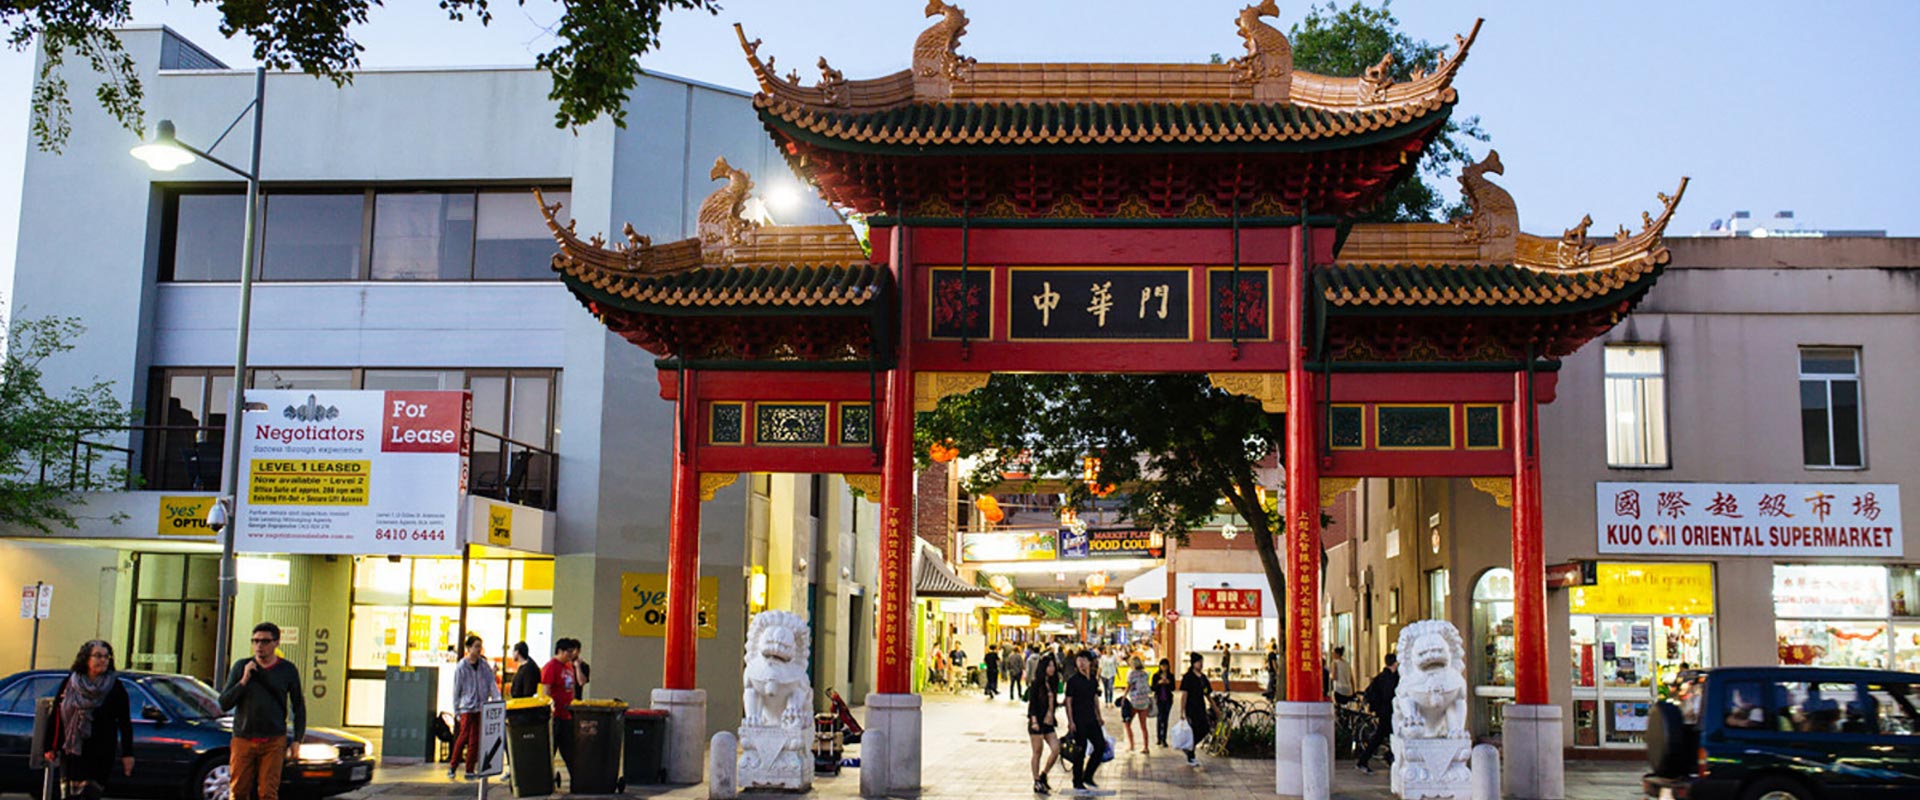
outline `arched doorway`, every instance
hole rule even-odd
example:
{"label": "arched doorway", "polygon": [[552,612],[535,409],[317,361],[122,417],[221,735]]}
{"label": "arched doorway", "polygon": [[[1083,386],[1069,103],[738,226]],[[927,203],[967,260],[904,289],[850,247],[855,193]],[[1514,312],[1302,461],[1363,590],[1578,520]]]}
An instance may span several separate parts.
{"label": "arched doorway", "polygon": [[1502,567],[1495,567],[1482,572],[1473,584],[1471,620],[1471,668],[1474,679],[1474,701],[1470,717],[1474,732],[1479,736],[1498,737],[1502,733],[1503,708],[1514,701],[1515,656],[1514,645],[1514,599],[1512,570]]}

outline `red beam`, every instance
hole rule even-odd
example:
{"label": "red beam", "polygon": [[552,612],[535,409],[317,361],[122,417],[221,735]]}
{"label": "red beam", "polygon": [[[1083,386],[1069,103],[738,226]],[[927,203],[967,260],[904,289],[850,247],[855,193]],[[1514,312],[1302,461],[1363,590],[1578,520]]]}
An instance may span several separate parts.
{"label": "red beam", "polygon": [[[1332,375],[1331,394],[1335,403],[1406,403],[1410,402],[1509,403],[1513,399],[1514,373],[1504,372],[1443,373],[1429,372],[1381,372],[1377,373],[1336,373]],[[1541,403],[1552,402],[1557,383],[1557,372],[1540,372],[1534,374],[1536,395]],[[1498,474],[1504,474],[1509,469],[1501,469]]]}
{"label": "red beam", "polygon": [[1404,451],[1335,451],[1321,472],[1323,477],[1394,478],[1448,477],[1479,477],[1508,474],[1513,470],[1513,455],[1510,449],[1494,450]]}
{"label": "red beam", "polygon": [[[698,404],[689,400],[676,405],[677,422],[675,426],[669,524],[667,606],[665,640],[663,688],[673,690],[696,689],[698,584],[699,576],[700,513],[698,448],[685,447],[685,440],[699,429],[697,414]],[[697,390],[697,379],[691,373],[687,382],[690,395]]]}
{"label": "red beam", "polygon": [[1525,373],[1515,373],[1513,380],[1513,404],[1522,412],[1511,415],[1511,437],[1512,502],[1511,511],[1512,565],[1514,581],[1515,704],[1540,706],[1549,702],[1545,617],[1544,552],[1536,415],[1529,400]]}
{"label": "red beam", "polygon": [[1234,371],[1276,372],[1285,370],[1285,347],[1284,343],[1242,341],[1239,359],[1234,358],[1230,342],[1109,343],[1089,342],[985,342],[974,339],[964,351],[958,342],[916,342],[915,369],[933,371],[1011,372],[1071,372],[1156,373]]}
{"label": "red beam", "polygon": [[[1320,398],[1314,388],[1320,376],[1305,371],[1305,342],[1293,342],[1287,351],[1290,378],[1287,384],[1288,412],[1285,418],[1285,531],[1283,552],[1279,553],[1286,582],[1284,663],[1287,701],[1312,702],[1324,700],[1321,667],[1319,596],[1322,552],[1319,495],[1320,463],[1318,447],[1322,417],[1317,411]],[[1306,285],[1305,251],[1306,235],[1304,226],[1293,229],[1294,258],[1286,272],[1286,309],[1284,330],[1291,334],[1303,330],[1306,301],[1299,293]]]}
{"label": "red beam", "polygon": [[874,474],[882,471],[872,451],[863,447],[768,447],[707,445],[700,447],[698,457],[701,471],[718,473],[749,472],[829,474]]}
{"label": "red beam", "polygon": [[[701,373],[698,385],[699,396],[689,400],[710,401],[764,400],[769,401],[843,401],[866,402],[872,395],[872,388],[881,384],[870,383],[868,372],[744,371],[706,371]],[[673,400],[677,397],[678,370],[660,369],[657,373],[661,399]]]}

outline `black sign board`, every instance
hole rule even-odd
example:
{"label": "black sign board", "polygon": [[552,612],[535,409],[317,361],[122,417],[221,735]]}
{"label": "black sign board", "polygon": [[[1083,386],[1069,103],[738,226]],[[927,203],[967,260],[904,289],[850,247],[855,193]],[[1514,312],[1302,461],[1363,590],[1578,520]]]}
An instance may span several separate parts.
{"label": "black sign board", "polygon": [[990,303],[992,272],[987,269],[964,270],[943,268],[930,271],[929,335],[934,339],[987,338],[990,334]]}
{"label": "black sign board", "polygon": [[1010,338],[1017,340],[1190,340],[1191,272],[1185,269],[1067,268],[1014,268],[1009,271]]}
{"label": "black sign board", "polygon": [[1208,272],[1209,339],[1217,340],[1237,338],[1241,339],[1263,340],[1270,337],[1269,322],[1272,307],[1268,270],[1261,268],[1242,268],[1238,270],[1226,269],[1213,269]]}

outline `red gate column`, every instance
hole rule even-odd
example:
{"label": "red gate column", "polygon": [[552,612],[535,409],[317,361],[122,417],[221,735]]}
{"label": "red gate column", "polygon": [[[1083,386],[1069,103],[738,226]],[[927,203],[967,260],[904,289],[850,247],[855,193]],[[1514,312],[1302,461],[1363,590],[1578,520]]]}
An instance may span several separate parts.
{"label": "red gate column", "polygon": [[1285,661],[1286,701],[1274,704],[1276,747],[1275,770],[1276,793],[1285,796],[1305,796],[1308,773],[1324,776],[1332,774],[1332,748],[1326,748],[1322,763],[1309,770],[1301,744],[1314,734],[1333,742],[1333,710],[1324,699],[1321,672],[1319,590],[1321,550],[1318,431],[1314,377],[1306,368],[1305,308],[1308,300],[1307,230],[1303,220],[1293,231],[1286,285],[1285,334],[1287,338],[1287,402],[1284,453],[1286,486],[1281,559],[1285,582]]}
{"label": "red gate column", "polygon": [[891,261],[901,309],[895,368],[888,375],[883,411],[880,516],[880,577],[875,684],[876,692],[867,698],[869,730],[880,735],[863,741],[862,784],[864,793],[870,780],[875,794],[919,794],[921,782],[921,698],[912,692],[913,647],[912,580],[915,536],[913,455],[914,375],[911,357],[914,322],[920,301],[913,289],[910,235],[903,227],[892,228]]}
{"label": "red gate column", "polygon": [[675,411],[673,470],[671,479],[667,562],[667,612],[662,685],[651,693],[652,708],[668,711],[669,719],[664,756],[668,783],[697,784],[703,780],[706,745],[706,692],[696,687],[700,517],[699,474],[696,453],[698,410],[697,372],[683,371]]}
{"label": "red gate column", "polygon": [[1510,432],[1514,455],[1511,517],[1515,655],[1515,702],[1505,710],[1503,737],[1504,784],[1512,797],[1552,800],[1565,797],[1562,708],[1550,703],[1547,673],[1543,536],[1536,405],[1532,390],[1532,375],[1524,371],[1515,374]]}
{"label": "red gate column", "polygon": [[669,523],[667,601],[663,688],[674,690],[694,690],[697,661],[697,597],[699,574],[699,531],[700,519],[699,478],[694,445],[697,436],[693,432],[698,420],[697,372],[687,371],[682,374],[681,400],[677,403]]}
{"label": "red gate column", "polygon": [[1531,375],[1525,371],[1515,373],[1513,436],[1515,460],[1511,510],[1515,653],[1515,704],[1539,705],[1549,703],[1546,650],[1544,564],[1540,477],[1535,424],[1537,412],[1531,391]]}

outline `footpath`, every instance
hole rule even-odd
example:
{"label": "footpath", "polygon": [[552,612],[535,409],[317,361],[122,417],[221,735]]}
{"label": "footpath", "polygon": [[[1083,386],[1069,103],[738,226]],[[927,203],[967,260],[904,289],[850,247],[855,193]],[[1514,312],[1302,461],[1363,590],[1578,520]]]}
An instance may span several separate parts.
{"label": "footpath", "polygon": [[[923,798],[1032,799],[1028,741],[1024,731],[1024,704],[973,696],[926,696],[923,719]],[[1211,758],[1201,754],[1199,767],[1187,767],[1183,754],[1155,746],[1150,752],[1129,752],[1115,714],[1109,718],[1109,733],[1120,738],[1115,759],[1101,767],[1095,779],[1119,800],[1247,800],[1274,798],[1272,760]],[[375,782],[341,800],[448,800],[479,797],[476,782],[448,778],[438,765],[377,769]],[[1568,800],[1638,800],[1641,761],[1570,761],[1567,765]],[[1339,800],[1389,800],[1387,768],[1377,763],[1373,776],[1358,772],[1350,761],[1340,761],[1334,773],[1333,797]],[[838,776],[817,776],[812,798],[859,798],[859,772],[849,767]],[[625,798],[705,799],[705,786],[629,786]],[[1053,776],[1054,797],[1070,797],[1071,782],[1063,764]],[[505,782],[490,781],[487,800],[514,800]],[[787,793],[746,793],[742,797],[791,798],[804,796]]]}

